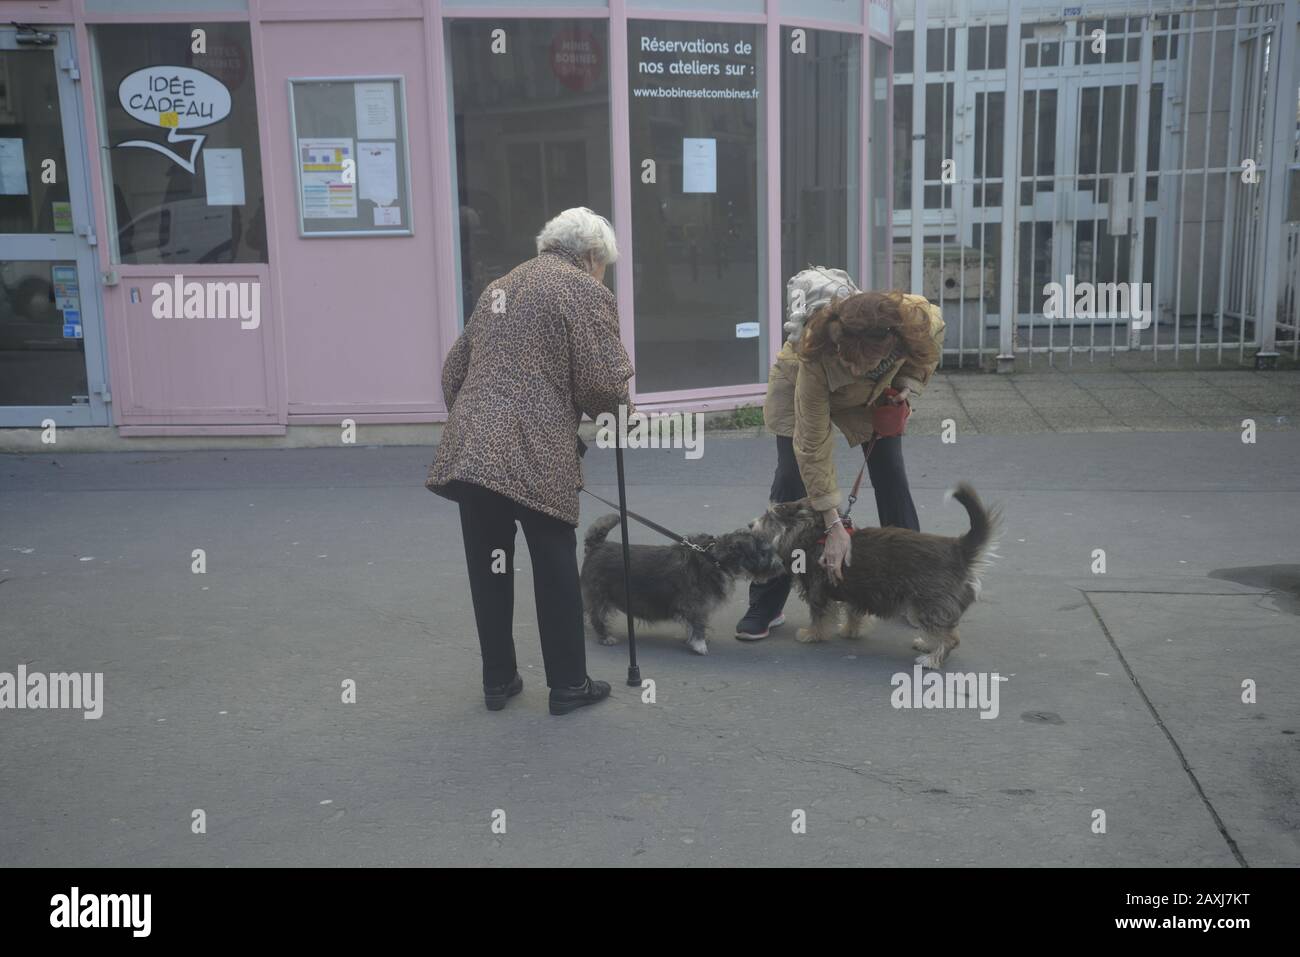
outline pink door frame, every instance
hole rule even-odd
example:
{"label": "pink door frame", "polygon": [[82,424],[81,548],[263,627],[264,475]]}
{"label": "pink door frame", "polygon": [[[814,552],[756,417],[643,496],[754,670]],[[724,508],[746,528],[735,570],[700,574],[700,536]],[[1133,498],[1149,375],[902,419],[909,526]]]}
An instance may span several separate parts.
{"label": "pink door frame", "polygon": [[[88,14],[82,0],[63,4],[60,12],[43,7],[35,22],[48,21],[59,12],[74,24],[78,62],[88,95],[82,97],[93,202],[101,242],[98,246],[100,270],[117,273],[118,283],[101,288],[112,395],[112,420],[122,435],[284,434],[286,425],[283,328],[277,303],[278,282],[273,241],[268,242],[268,263],[169,266],[113,264],[110,260],[111,238],[108,234],[108,199],[102,158],[106,145],[101,142],[97,101],[112,94],[100,88],[91,54],[90,27],[101,24],[138,23],[250,22],[254,85],[258,114],[259,149],[264,181],[268,178],[268,94],[264,83],[258,81],[259,23],[252,0],[249,14],[212,11]],[[220,280],[231,276],[254,277],[263,285],[261,370],[245,370],[245,375],[259,374],[266,399],[265,408],[235,411],[214,410],[180,414],[162,411],[134,413],[126,411],[139,391],[135,379],[140,371],[132,365],[127,331],[128,293],[132,280],[142,281],[181,271],[189,281]],[[277,204],[269,186],[264,182],[267,237],[276,235]]]}

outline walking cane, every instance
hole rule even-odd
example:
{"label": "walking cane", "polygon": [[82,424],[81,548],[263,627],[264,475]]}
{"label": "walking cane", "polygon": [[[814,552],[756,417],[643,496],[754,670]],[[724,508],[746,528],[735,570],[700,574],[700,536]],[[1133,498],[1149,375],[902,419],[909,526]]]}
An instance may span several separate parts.
{"label": "walking cane", "polygon": [[630,555],[623,452],[624,437],[620,435],[616,444],[616,459],[623,558],[629,658],[627,686],[640,687],[641,679],[639,668],[636,661],[636,651],[630,580]]}

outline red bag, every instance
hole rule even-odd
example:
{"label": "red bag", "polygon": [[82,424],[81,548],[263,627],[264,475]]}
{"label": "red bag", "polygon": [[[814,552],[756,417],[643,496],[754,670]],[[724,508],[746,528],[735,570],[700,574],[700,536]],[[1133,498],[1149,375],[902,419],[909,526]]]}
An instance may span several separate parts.
{"label": "red bag", "polygon": [[[873,407],[872,414],[873,427],[877,437],[887,437],[900,436],[904,434],[906,422],[911,410],[907,401],[895,404],[882,403]],[[881,395],[891,398],[899,394],[898,390],[888,386]]]}
{"label": "red bag", "polygon": [[[907,401],[895,404],[882,403],[872,407],[872,419],[874,432],[866,449],[864,458],[868,460],[878,438],[900,436],[904,434],[906,421],[910,414],[911,409]],[[865,460],[852,488],[843,517],[844,527],[848,530],[852,530],[849,514],[857,499],[863,476],[866,470]],[[891,387],[886,387],[881,396],[894,397],[900,393]],[[818,542],[824,542],[824,538]]]}

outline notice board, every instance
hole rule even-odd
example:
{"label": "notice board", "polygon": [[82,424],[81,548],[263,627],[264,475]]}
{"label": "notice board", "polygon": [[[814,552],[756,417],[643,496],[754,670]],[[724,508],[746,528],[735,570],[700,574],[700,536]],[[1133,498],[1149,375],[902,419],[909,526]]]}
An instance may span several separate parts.
{"label": "notice board", "polygon": [[300,236],[307,237],[374,235],[413,235],[404,80],[401,76],[367,76],[363,77],[297,78],[288,80]]}

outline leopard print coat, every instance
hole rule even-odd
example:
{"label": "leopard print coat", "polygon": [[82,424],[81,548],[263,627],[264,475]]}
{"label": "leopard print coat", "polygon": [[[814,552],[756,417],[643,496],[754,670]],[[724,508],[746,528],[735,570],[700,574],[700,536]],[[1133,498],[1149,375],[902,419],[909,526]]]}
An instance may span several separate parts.
{"label": "leopard print coat", "polygon": [[555,252],[543,252],[487,286],[445,361],[441,384],[450,413],[425,484],[432,492],[455,499],[455,481],[491,489],[525,506],[577,526],[579,515],[578,490],[583,484],[576,431],[582,414],[617,413],[618,405],[627,402],[627,383],[634,371],[620,338],[615,300],[611,291],[579,267],[578,260]]}

